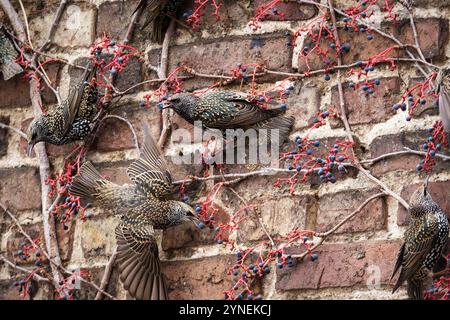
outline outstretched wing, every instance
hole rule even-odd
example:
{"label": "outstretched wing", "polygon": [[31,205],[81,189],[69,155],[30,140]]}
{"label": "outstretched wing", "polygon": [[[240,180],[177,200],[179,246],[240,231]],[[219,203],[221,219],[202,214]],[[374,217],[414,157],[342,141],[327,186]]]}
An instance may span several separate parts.
{"label": "outstretched wing", "polygon": [[138,300],[165,300],[168,298],[166,285],[159,258],[157,244],[153,235],[153,230],[151,226],[146,226],[142,227],[131,224],[121,223],[116,227],[117,253],[117,262],[119,267],[120,279],[130,295]]}
{"label": "outstretched wing", "polygon": [[91,89],[90,86],[90,82],[96,73],[97,66],[96,65],[91,69],[87,68],[84,74],[80,84],[70,90],[68,98],[65,103],[63,110],[63,119],[64,123],[63,130],[63,136],[65,136],[72,126],[78,112],[82,99],[87,98]]}
{"label": "outstretched wing", "polygon": [[157,147],[150,134],[150,131],[147,125],[144,125],[144,143],[141,149],[141,153],[140,158],[134,161],[127,169],[127,173],[129,177],[135,184],[138,190],[145,193],[149,193],[158,198],[165,198],[172,192],[172,179],[165,162],[160,155]]}
{"label": "outstretched wing", "polygon": [[[250,103],[243,94],[231,92],[216,92],[212,91],[210,94],[206,94],[203,99],[208,107],[206,111],[199,108],[200,116],[205,125],[214,128],[239,128],[251,126],[281,114],[285,111],[279,108],[266,110],[255,104]],[[210,124],[208,124],[208,119],[215,119]]]}

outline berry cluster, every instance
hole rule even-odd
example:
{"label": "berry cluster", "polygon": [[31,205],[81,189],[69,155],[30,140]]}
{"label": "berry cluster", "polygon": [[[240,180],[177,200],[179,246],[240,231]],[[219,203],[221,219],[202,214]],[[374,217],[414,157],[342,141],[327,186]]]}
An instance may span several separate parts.
{"label": "berry cluster", "polygon": [[432,128],[429,128],[428,131],[430,134],[428,138],[427,137],[427,142],[422,145],[423,152],[426,152],[425,158],[421,160],[420,164],[417,165],[416,168],[418,172],[431,171],[433,166],[436,164],[435,157],[437,152],[441,150],[442,146],[448,146],[447,138],[441,121],[437,121]]}
{"label": "berry cluster", "polygon": [[260,21],[267,17],[271,15],[279,16],[281,20],[285,20],[285,14],[281,12],[277,9],[276,5],[282,1],[280,0],[273,0],[268,3],[261,6],[256,9],[255,16],[251,18],[251,19],[248,25],[249,25],[251,29],[255,31],[261,28]]}
{"label": "berry cluster", "polygon": [[35,238],[32,243],[28,244],[24,242],[20,244],[19,249],[15,255],[18,258],[23,261],[27,261],[28,259],[33,258],[34,260],[34,268],[25,278],[21,279],[17,278],[17,281],[14,282],[14,286],[18,288],[20,295],[24,299],[28,297],[31,299],[32,295],[34,291],[34,285],[32,281],[34,274],[44,271],[43,266],[43,258],[41,252],[38,247],[41,241],[41,238]]}
{"label": "berry cluster", "polygon": [[67,277],[63,279],[59,282],[59,288],[54,290],[57,293],[58,300],[74,300],[75,296],[75,290],[80,289],[80,277],[83,277],[89,275],[89,271],[85,269],[79,269],[77,270],[72,270],[72,273]]}
{"label": "berry cluster", "polygon": [[191,25],[192,29],[196,29],[201,26],[201,18],[204,14],[204,10],[208,3],[214,8],[214,12],[212,14],[217,20],[218,21],[220,20],[220,16],[219,11],[223,4],[219,4],[218,5],[217,0],[195,0],[194,4],[194,8],[192,12],[186,12],[183,16],[190,25]]}

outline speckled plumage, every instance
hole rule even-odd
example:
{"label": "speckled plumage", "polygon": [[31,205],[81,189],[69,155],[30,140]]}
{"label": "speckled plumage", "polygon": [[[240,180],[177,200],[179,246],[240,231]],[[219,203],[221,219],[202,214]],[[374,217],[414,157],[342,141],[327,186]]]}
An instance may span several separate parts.
{"label": "speckled plumage", "polygon": [[116,236],[118,248],[117,255],[117,261],[119,265],[120,278],[129,294],[139,300],[158,299],[167,299],[166,287],[158,256],[158,249],[154,235],[154,229],[165,229],[171,226],[177,225],[185,221],[198,221],[193,208],[182,202],[169,199],[172,189],[172,179],[164,161],[160,156],[157,148],[149,133],[149,129],[144,127],[145,139],[140,158],[132,163],[127,169],[127,173],[133,184],[118,185],[104,179],[93,166],[90,162],[83,164],[78,175],[74,179],[70,188],[70,194],[95,201],[101,207],[106,209],[119,217],[121,221],[116,230]]}
{"label": "speckled plumage", "polygon": [[394,292],[407,280],[407,286],[408,294],[411,299],[419,300],[423,299],[423,282],[428,275],[439,261],[443,259],[443,250],[447,247],[447,243],[449,234],[449,225],[447,217],[438,204],[434,202],[427,189],[427,180],[424,185],[418,188],[412,195],[410,201],[410,211],[411,220],[404,235],[404,242],[400,250],[392,277],[401,268],[399,277],[393,291]]}
{"label": "speckled plumage", "polygon": [[144,15],[147,17],[142,27],[143,29],[147,27],[152,22],[152,31],[150,35],[153,42],[162,43],[164,38],[165,33],[168,27],[170,22],[170,18],[176,15],[178,8],[183,2],[182,0],[141,0],[135,10],[136,11],[141,8],[145,9]]}
{"label": "speckled plumage", "polygon": [[3,27],[0,24],[0,70],[3,75],[4,80],[6,81],[18,74],[22,73],[23,71],[22,67],[14,61],[17,59],[18,55],[17,51],[14,48],[14,46]]}
{"label": "speckled plumage", "polygon": [[285,110],[281,108],[264,109],[257,105],[247,101],[245,94],[227,91],[210,91],[200,96],[189,93],[181,93],[173,95],[167,102],[169,107],[171,108],[187,121],[193,123],[196,121],[201,121],[203,126],[209,128],[225,130],[226,129],[247,129],[251,128],[258,129],[278,129],[281,142],[289,135],[295,119],[284,115]]}
{"label": "speckled plumage", "polygon": [[30,153],[34,144],[43,141],[57,145],[62,145],[74,142],[85,138],[90,133],[93,126],[93,121],[98,111],[98,102],[99,98],[97,85],[94,79],[96,71],[96,66],[90,70],[87,70],[80,83],[69,91],[68,98],[51,110],[37,118],[33,120],[28,129],[29,151]]}

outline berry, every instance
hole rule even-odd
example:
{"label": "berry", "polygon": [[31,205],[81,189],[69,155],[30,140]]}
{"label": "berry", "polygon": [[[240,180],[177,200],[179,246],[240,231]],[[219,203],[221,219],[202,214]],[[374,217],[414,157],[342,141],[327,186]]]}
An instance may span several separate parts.
{"label": "berry", "polygon": [[426,100],[424,99],[420,99],[420,104],[422,105],[426,104]]}
{"label": "berry", "polygon": [[428,149],[428,144],[423,144],[423,149],[426,150]]}
{"label": "berry", "polygon": [[436,144],[436,150],[439,150],[437,151],[441,150],[441,144]]}
{"label": "berry", "polygon": [[259,293],[256,297],[256,300],[262,300],[263,298],[264,297],[260,294]]}
{"label": "berry", "polygon": [[266,274],[270,273],[270,269],[267,265],[265,268],[264,266],[264,271]]}
{"label": "berry", "polygon": [[253,300],[253,298],[254,298],[252,294],[248,294],[248,297],[247,295],[248,300]]}
{"label": "berry", "polygon": [[400,105],[398,104],[394,104],[392,108],[394,109],[392,110],[396,110],[400,109]]}
{"label": "berry", "polygon": [[418,165],[417,164],[416,169],[418,172],[422,171],[423,168],[422,165]]}
{"label": "berry", "polygon": [[280,107],[281,110],[287,110],[288,107],[287,104],[281,104]]}
{"label": "berry", "polygon": [[145,101],[140,101],[139,103],[139,107],[144,108],[146,105]]}
{"label": "berry", "polygon": [[338,161],[339,162],[343,162],[345,159],[345,157],[343,156],[339,156]]}
{"label": "berry", "polygon": [[380,86],[380,82],[381,83],[379,79],[375,79],[374,82],[374,84],[378,86],[379,84]]}
{"label": "berry", "polygon": [[374,36],[373,38],[373,35],[369,34],[367,37],[367,38],[369,41],[373,40]]}
{"label": "berry", "polygon": [[199,230],[200,229],[204,229],[205,228],[205,224],[202,222],[201,221],[198,225]]}
{"label": "berry", "polygon": [[344,173],[346,171],[344,166],[343,165],[339,165],[338,167],[338,171]]}
{"label": "berry", "polygon": [[315,147],[319,147],[320,145],[320,141],[316,140],[316,142],[315,140],[313,144]]}
{"label": "berry", "polygon": [[434,150],[431,150],[429,154],[430,154],[431,157],[435,157],[436,154]]}
{"label": "berry", "polygon": [[317,253],[313,253],[311,256],[311,261],[316,261],[318,258],[318,254]]}
{"label": "berry", "polygon": [[406,103],[402,103],[401,108],[402,111],[406,111],[407,110],[407,106]]}
{"label": "berry", "polygon": [[111,70],[111,75],[116,76],[118,73],[117,69],[113,67]]}
{"label": "berry", "polygon": [[333,175],[330,179],[330,182],[334,184],[335,183],[337,182],[337,178],[334,176]]}
{"label": "berry", "polygon": [[283,264],[281,263],[277,263],[276,265],[278,269],[282,269],[283,268]]}
{"label": "berry", "polygon": [[325,74],[324,79],[325,81],[329,81],[331,79],[329,75],[330,74]]}
{"label": "berry", "polygon": [[302,169],[302,167],[300,165],[296,167],[296,171],[300,172]]}
{"label": "berry", "polygon": [[223,240],[222,239],[218,239],[216,242],[219,244],[222,244],[223,242]]}
{"label": "berry", "polygon": [[196,212],[199,213],[202,211],[202,210],[200,206],[196,206],[195,209]]}

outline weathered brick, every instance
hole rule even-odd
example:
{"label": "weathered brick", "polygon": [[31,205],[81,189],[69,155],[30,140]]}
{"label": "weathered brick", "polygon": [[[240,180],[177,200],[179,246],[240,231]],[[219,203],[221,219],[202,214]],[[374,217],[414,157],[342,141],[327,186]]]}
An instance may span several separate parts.
{"label": "weathered brick", "polygon": [[[2,157],[6,155],[8,146],[8,142],[7,138],[8,130],[5,128],[0,128],[0,157]],[[9,125],[9,117],[3,116],[1,116],[0,119],[0,123],[2,123],[8,125]]]}
{"label": "weathered brick", "polygon": [[[381,85],[377,87],[374,94],[363,94],[360,89],[355,90],[347,83],[343,83],[344,98],[347,109],[347,116],[350,125],[377,123],[382,122],[390,118],[394,113],[392,109],[392,105],[399,101],[400,95],[400,79],[395,77],[381,79]],[[331,100],[336,109],[339,110],[339,95],[337,85],[332,88],[332,95]],[[340,120],[339,122],[333,122],[332,127],[334,128],[343,126]]]}
{"label": "weathered brick", "polygon": [[[343,54],[342,59],[343,64],[348,64],[367,59],[374,56],[395,45],[394,41],[383,37],[377,33],[373,33],[375,39],[368,41],[366,32],[354,32],[351,27],[348,32],[340,28],[338,32],[341,43],[348,43],[350,46],[350,52]],[[439,60],[443,58],[448,36],[448,21],[443,19],[433,18],[416,19],[416,26],[419,37],[419,42],[425,57],[428,59]],[[385,32],[393,34],[397,39],[406,44],[414,44],[413,34],[410,25],[409,20],[399,21],[399,24],[394,26],[392,23],[383,23],[382,28]],[[314,52],[309,54],[308,59],[299,56],[298,65],[298,69],[302,72],[308,70],[308,64],[311,70],[315,70],[325,68],[325,61]],[[402,50],[393,50],[385,57],[405,57],[406,53]],[[327,40],[320,43],[321,50],[327,50],[332,40]],[[334,54],[329,55],[330,60],[335,60]],[[311,47],[307,40],[305,44]]]}
{"label": "weathered brick", "polygon": [[183,262],[177,261],[171,261],[163,262],[163,267],[164,273],[167,277],[168,283],[169,298],[175,300],[182,299],[186,300],[203,299],[223,299],[223,291],[232,286],[231,277],[227,277],[226,273],[231,266],[235,263],[235,257],[230,255],[225,256],[216,256],[199,259],[188,260]]}
{"label": "weathered brick", "polygon": [[[172,47],[169,59],[169,69],[172,70],[178,65],[193,67],[197,72],[217,75],[230,74],[231,70],[236,68],[238,63],[246,64],[257,63],[265,66],[270,69],[287,72],[291,71],[291,66],[292,48],[285,48],[285,35],[277,33],[278,34],[254,35],[255,36],[233,37],[210,40],[199,43],[181,45]],[[185,89],[199,88],[216,82],[218,80],[204,79],[199,78],[192,80],[185,81]],[[257,79],[261,81],[268,80],[274,80],[277,76],[272,75]]]}
{"label": "weathered brick", "polygon": [[[284,14],[284,19],[282,19],[280,15],[276,15],[269,12],[269,15],[261,19],[263,21],[267,20],[271,21],[294,20],[307,20],[312,18],[319,12],[316,6],[309,4],[300,4],[290,0],[291,1],[282,2],[278,3],[275,7],[278,11],[280,13]],[[257,14],[256,10],[264,5],[267,5],[267,1],[263,0],[257,0],[254,2],[255,14]]]}
{"label": "weathered brick", "polygon": [[[26,237],[18,230],[16,228],[10,235],[7,240],[6,247],[8,254],[8,258],[18,264],[34,264],[36,258],[33,251],[30,252],[30,257],[24,259],[17,255],[19,250],[23,250],[23,246],[30,244]],[[44,239],[42,224],[38,223],[33,224],[28,224],[26,225],[22,224],[22,226],[25,231],[33,240],[40,239],[42,244]],[[44,256],[42,256],[42,261],[46,260]]]}
{"label": "weathered brick", "polygon": [[[377,137],[370,143],[370,158],[373,159],[385,154],[405,150],[406,147],[415,150],[421,150],[422,144],[426,142],[429,135],[428,131],[423,130],[418,132],[399,132],[395,134]],[[421,159],[420,155],[407,154],[386,158],[375,163],[372,167],[372,173],[376,176],[380,176],[388,172],[397,170],[408,171],[414,170]],[[435,170],[441,170],[446,168],[446,164],[438,161]],[[448,154],[447,150],[442,150],[441,153]]]}
{"label": "weathered brick", "polygon": [[[450,181],[438,181],[436,182],[429,182],[428,189],[434,201],[445,211],[450,219]],[[399,205],[397,213],[397,225],[407,225],[410,220],[410,216],[407,210],[403,206]],[[410,197],[417,188],[423,184],[421,183],[417,183],[405,186],[404,186],[401,192],[401,196],[408,201]]]}
{"label": "weathered brick", "polygon": [[[397,254],[400,247],[400,241],[392,241],[379,240],[375,241],[365,241],[353,243],[326,244],[318,249],[319,259],[313,262],[310,258],[297,264],[293,268],[277,270],[277,275],[276,290],[316,289],[341,287],[350,287],[358,285],[365,285],[374,275],[372,270],[376,270],[380,272],[380,284],[387,284],[391,276]],[[287,251],[292,254],[301,253],[304,249],[292,248]]]}
{"label": "weathered brick", "polygon": [[[23,78],[23,74],[19,74],[7,81],[5,81],[1,76],[0,81],[0,90],[2,98],[0,101],[0,108],[6,108],[23,107],[31,105],[29,80]],[[52,91],[46,85],[43,80],[41,83],[41,96],[43,105],[45,106],[58,102]],[[58,76],[61,65],[60,63],[50,63],[46,65],[45,69],[54,87],[56,87],[58,83]]]}
{"label": "weathered brick", "polygon": [[240,242],[246,242],[255,241],[267,238],[261,227],[260,223],[262,222],[269,233],[273,237],[287,235],[293,228],[308,229],[313,226],[313,219],[315,216],[317,208],[317,203],[315,198],[311,196],[288,196],[266,199],[264,198],[254,199],[248,202],[257,206],[256,214],[250,208],[246,215],[247,218],[241,223],[238,232],[238,238]]}
{"label": "weathered brick", "polygon": [[[74,300],[94,300],[97,293],[96,289],[82,282],[80,282],[81,288],[82,289],[74,291]],[[113,268],[110,276],[108,284],[104,290],[113,296],[117,297],[119,288],[119,273],[116,264]],[[88,272],[87,276],[83,276],[85,279],[97,284],[102,282],[101,281],[104,273],[105,267],[101,266],[102,267],[84,268],[82,269]],[[104,300],[109,300],[109,297],[103,296]]]}
{"label": "weathered brick", "polygon": [[81,243],[84,257],[89,260],[98,258],[99,256],[108,257],[112,254],[115,243],[115,236],[114,231],[118,221],[116,218],[109,215],[106,218],[105,215],[101,214],[90,219],[81,226],[82,231],[81,234]]}
{"label": "weathered brick", "polygon": [[39,174],[37,168],[25,167],[20,168],[8,169],[0,169],[0,199],[5,202],[7,206],[14,210],[18,210],[39,209],[41,205]]}
{"label": "weathered brick", "polygon": [[[437,115],[439,114],[439,110],[438,105],[436,102],[437,98],[433,97],[429,97],[425,99],[426,103],[423,105],[419,104],[413,109],[412,116],[414,118],[421,117],[425,115]],[[408,88],[411,89],[416,85],[424,81],[426,79],[422,78],[412,78],[409,82]]]}
{"label": "weathered brick", "polygon": [[[110,119],[105,119],[101,129],[98,134],[94,142],[93,148],[99,151],[114,151],[134,148],[136,146],[133,135],[128,125],[123,121],[116,118],[108,118]],[[142,142],[142,127],[144,122],[150,126],[152,137],[156,140],[158,139],[160,130],[159,125],[160,119],[160,115],[156,110],[146,109],[139,109],[136,107],[131,106],[126,108],[122,108],[114,113],[114,114],[127,119],[132,124],[138,138],[140,146]]]}
{"label": "weathered brick", "polygon": [[[96,37],[102,37],[105,33],[113,39],[123,39],[127,31],[130,17],[135,8],[136,8],[139,1],[135,0],[124,2],[104,2],[100,4],[98,8],[96,28]],[[135,32],[135,37],[144,32]]]}
{"label": "weathered brick", "polygon": [[[335,194],[326,194],[320,197],[319,202],[319,208],[317,216],[316,226],[315,230],[319,232],[325,232],[332,228],[360,206],[366,199],[378,192],[378,190],[363,191],[361,190],[349,190]],[[368,203],[356,216],[349,220],[340,228],[335,233],[345,233],[369,231],[374,231],[386,228],[387,210],[387,206],[384,198],[377,198]]]}
{"label": "weathered brick", "polygon": [[321,95],[320,88],[312,82],[310,82],[304,85],[300,84],[296,84],[293,92],[289,96],[286,102],[289,107],[287,115],[295,116],[294,131],[304,129],[312,124],[312,120],[319,110],[321,101]]}

